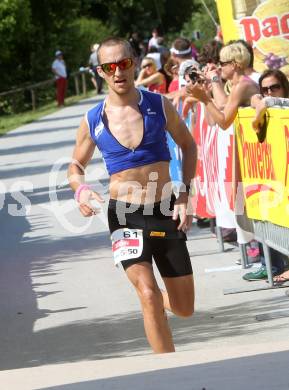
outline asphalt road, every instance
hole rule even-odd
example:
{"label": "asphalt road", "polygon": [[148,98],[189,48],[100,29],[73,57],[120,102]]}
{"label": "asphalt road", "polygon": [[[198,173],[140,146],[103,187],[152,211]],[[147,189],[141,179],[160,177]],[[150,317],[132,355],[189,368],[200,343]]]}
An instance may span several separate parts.
{"label": "asphalt road", "polygon": [[[139,390],[144,383],[150,383],[153,390],[158,376],[141,374],[141,362],[148,367],[143,359],[154,359],[145,339],[138,300],[124,273],[113,265],[106,219],[107,201],[100,215],[89,220],[82,218],[75,205],[72,193],[67,184],[66,171],[71,156],[77,128],[84,113],[96,103],[96,99],[88,99],[13,131],[0,139],[0,369],[5,379],[13,381],[14,373],[28,377],[37,371],[38,367],[44,369],[42,388],[51,383],[53,375],[44,371],[52,365],[73,367],[83,362],[106,363],[106,376],[122,378],[120,387],[111,379],[104,383],[100,371],[97,380],[91,373],[74,379],[78,384],[56,381],[51,389],[65,390],[98,388],[135,388],[139,382]],[[202,390],[201,384],[208,383],[206,390],[240,388],[233,380],[235,372],[241,372],[269,389],[289,389],[288,370],[281,376],[289,360],[288,351],[284,352],[289,344],[288,318],[257,321],[256,314],[277,313],[289,307],[283,289],[269,290],[225,296],[222,289],[249,286],[240,277],[245,271],[234,265],[240,254],[234,246],[226,245],[226,252],[219,253],[216,241],[208,229],[199,230],[195,225],[188,240],[196,281],[196,314],[187,320],[170,317],[177,349],[181,357],[166,359],[168,365],[155,359],[155,369],[176,369],[168,372],[166,389],[176,388],[175,378],[185,384],[179,388]],[[87,179],[107,199],[108,177],[97,150],[88,170]],[[191,380],[190,373],[209,380],[195,382],[195,386],[188,387]],[[262,352],[262,358],[247,360],[243,357]],[[116,369],[126,358],[128,363],[124,371]],[[247,385],[248,390],[262,388]],[[222,356],[222,363],[212,363]],[[36,389],[19,385],[19,389]],[[198,359],[199,354],[205,357],[201,363]],[[192,364],[199,361],[199,370]],[[8,385],[3,390],[15,389]],[[124,375],[128,370],[129,374],[126,381]],[[133,372],[133,362],[138,366]],[[112,368],[109,362],[117,362]],[[226,377],[228,387],[224,387]]]}

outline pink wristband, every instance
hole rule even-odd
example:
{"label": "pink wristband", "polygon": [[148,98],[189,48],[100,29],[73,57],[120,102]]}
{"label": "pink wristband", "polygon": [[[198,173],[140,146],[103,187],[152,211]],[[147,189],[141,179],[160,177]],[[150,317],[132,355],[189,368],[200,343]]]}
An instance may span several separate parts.
{"label": "pink wristband", "polygon": [[86,189],[91,190],[91,187],[89,185],[85,184],[83,184],[79,185],[79,186],[75,192],[74,197],[77,202],[79,202],[80,194],[83,191],[81,190],[85,190]]}

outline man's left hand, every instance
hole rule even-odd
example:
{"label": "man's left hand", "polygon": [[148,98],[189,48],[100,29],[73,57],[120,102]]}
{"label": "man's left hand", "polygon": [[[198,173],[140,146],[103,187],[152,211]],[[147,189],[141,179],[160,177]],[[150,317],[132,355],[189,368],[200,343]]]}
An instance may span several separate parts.
{"label": "man's left hand", "polygon": [[190,205],[191,201],[190,196],[186,193],[180,193],[179,196],[176,201],[174,207],[173,216],[173,220],[177,220],[179,216],[180,218],[180,223],[177,228],[179,230],[186,232],[191,228],[193,217],[192,213],[190,213],[191,209]]}

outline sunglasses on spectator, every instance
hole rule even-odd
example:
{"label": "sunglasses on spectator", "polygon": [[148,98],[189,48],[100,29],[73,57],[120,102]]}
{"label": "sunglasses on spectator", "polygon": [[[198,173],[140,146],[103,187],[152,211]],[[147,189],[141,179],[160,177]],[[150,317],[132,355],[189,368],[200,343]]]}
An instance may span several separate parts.
{"label": "sunglasses on spectator", "polygon": [[270,85],[272,86],[262,87],[260,88],[263,95],[268,94],[269,90],[272,92],[275,92],[281,89],[281,85],[277,83],[275,84]]}
{"label": "sunglasses on spectator", "polygon": [[219,61],[219,65],[222,67],[227,66],[225,65],[233,63],[233,61],[226,61],[222,62],[224,61]]}
{"label": "sunglasses on spectator", "polygon": [[144,69],[148,67],[152,67],[154,65],[152,63],[148,63],[144,65],[140,68],[143,69]]}
{"label": "sunglasses on spectator", "polygon": [[133,65],[133,61],[132,58],[126,58],[118,62],[114,62],[106,63],[99,65],[102,70],[107,74],[112,74],[116,72],[117,66],[121,71],[129,69]]}

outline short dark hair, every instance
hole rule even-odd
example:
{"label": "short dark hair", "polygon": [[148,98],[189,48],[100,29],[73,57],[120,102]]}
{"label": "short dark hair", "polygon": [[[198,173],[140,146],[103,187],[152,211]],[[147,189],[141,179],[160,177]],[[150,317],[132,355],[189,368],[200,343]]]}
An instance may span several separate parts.
{"label": "short dark hair", "polygon": [[105,39],[100,43],[100,44],[97,51],[97,58],[99,65],[100,63],[100,51],[102,47],[106,47],[118,45],[122,45],[126,48],[127,48],[132,58],[136,57],[135,56],[132,47],[128,41],[122,38],[118,37],[109,37]]}
{"label": "short dark hair", "polygon": [[264,71],[259,79],[259,84],[260,90],[262,86],[262,82],[265,78],[273,76],[274,77],[278,80],[281,86],[284,90],[285,96],[283,97],[288,98],[289,98],[289,82],[286,76],[282,71],[274,69],[269,69]]}
{"label": "short dark hair", "polygon": [[205,44],[201,50],[199,55],[197,57],[197,61],[202,65],[206,65],[207,63],[211,63],[218,64],[220,59],[219,57],[220,53],[221,48],[222,50],[223,44],[216,40],[212,40]]}

